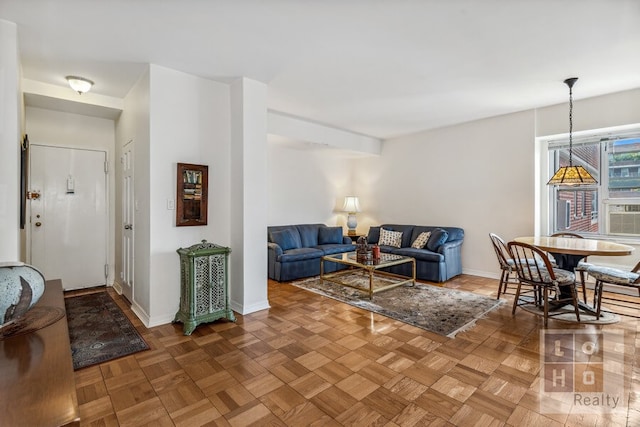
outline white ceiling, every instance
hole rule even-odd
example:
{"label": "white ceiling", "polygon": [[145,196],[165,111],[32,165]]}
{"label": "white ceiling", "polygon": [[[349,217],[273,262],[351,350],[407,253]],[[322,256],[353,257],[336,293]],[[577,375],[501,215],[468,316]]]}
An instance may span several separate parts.
{"label": "white ceiling", "polygon": [[228,81],[240,75],[268,83],[270,109],[374,137],[386,138],[471,120],[564,102],[569,98],[564,78],[578,76],[573,98],[578,99],[640,87],[640,0],[220,0],[0,0],[0,18],[17,23],[23,78],[65,86],[64,76],[75,73],[95,81],[94,93],[123,98],[149,62],[215,80]]}

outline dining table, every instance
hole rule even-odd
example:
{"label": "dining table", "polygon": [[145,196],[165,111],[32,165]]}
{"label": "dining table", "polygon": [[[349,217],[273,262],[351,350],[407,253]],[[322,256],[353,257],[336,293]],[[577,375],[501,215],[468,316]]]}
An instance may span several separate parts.
{"label": "dining table", "polygon": [[[514,241],[535,246],[551,254],[555,260],[558,267],[564,270],[574,272],[575,268],[582,259],[589,256],[624,256],[632,254],[636,248],[631,246],[606,240],[583,238],[562,237],[554,236],[525,236],[521,237],[516,237]],[[596,310],[585,302],[579,301],[579,308],[584,311],[590,314],[595,314]],[[571,295],[560,295],[563,297],[571,297]]]}

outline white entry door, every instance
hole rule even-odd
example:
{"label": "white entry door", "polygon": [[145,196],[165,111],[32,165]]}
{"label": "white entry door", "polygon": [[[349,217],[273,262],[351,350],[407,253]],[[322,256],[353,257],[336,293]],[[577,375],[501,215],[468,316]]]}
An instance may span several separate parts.
{"label": "white entry door", "polygon": [[122,290],[123,294],[130,302],[133,301],[134,269],[134,196],[133,167],[134,143],[131,141],[124,146],[122,159],[123,169],[123,186],[122,190],[123,220],[122,251]]}
{"label": "white entry door", "polygon": [[32,144],[30,148],[29,189],[31,193],[39,193],[39,197],[30,199],[30,263],[43,272],[46,279],[61,279],[65,290],[91,287],[106,284],[107,268],[107,203],[106,190],[107,184],[105,168],[106,156],[105,151],[97,151],[47,146]]}

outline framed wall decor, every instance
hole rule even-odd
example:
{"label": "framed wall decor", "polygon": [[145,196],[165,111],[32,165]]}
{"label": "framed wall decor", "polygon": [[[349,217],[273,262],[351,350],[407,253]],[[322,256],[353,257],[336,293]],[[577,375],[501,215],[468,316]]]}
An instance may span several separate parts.
{"label": "framed wall decor", "polygon": [[177,163],[177,185],[176,208],[176,226],[188,226],[207,225],[208,187],[208,166],[182,163]]}

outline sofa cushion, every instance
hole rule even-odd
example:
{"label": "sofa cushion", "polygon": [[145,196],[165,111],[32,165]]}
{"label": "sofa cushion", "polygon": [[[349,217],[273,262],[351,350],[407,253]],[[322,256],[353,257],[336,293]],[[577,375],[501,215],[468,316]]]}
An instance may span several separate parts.
{"label": "sofa cushion", "polygon": [[341,226],[334,227],[320,227],[318,231],[318,245],[333,244],[341,244],[343,241],[343,230]]}
{"label": "sofa cushion", "polygon": [[323,251],[324,255],[339,254],[337,253],[351,252],[355,250],[355,246],[350,243],[348,244],[327,244],[316,246],[316,249],[319,249]]}
{"label": "sofa cushion", "polygon": [[423,249],[409,248],[400,248],[392,250],[394,254],[399,255],[406,256],[414,258],[418,261],[439,262],[444,261],[444,255],[438,253]]}
{"label": "sofa cushion", "polygon": [[273,242],[277,244],[285,251],[292,249],[301,248],[301,242],[298,233],[293,230],[289,229],[283,229],[285,230],[273,231],[271,234],[271,238]]}
{"label": "sofa cushion", "polygon": [[379,240],[380,234],[380,226],[373,226],[369,228],[369,231],[367,236],[367,240],[369,244],[377,244]]}
{"label": "sofa cushion", "polygon": [[318,258],[318,259],[324,255],[323,251],[319,249],[315,248],[295,248],[297,249],[292,249],[285,252],[279,257],[278,261],[284,263]]}
{"label": "sofa cushion", "polygon": [[[389,230],[394,231],[398,231],[403,233],[401,247],[410,247],[413,240],[412,237],[413,230],[415,226],[413,225],[391,224],[381,224],[380,227]],[[427,229],[422,231],[428,231]]]}
{"label": "sofa cushion", "polygon": [[422,232],[413,242],[411,246],[413,248],[420,249],[424,248],[431,234],[431,232]]}
{"label": "sofa cushion", "polygon": [[436,252],[439,246],[440,246],[446,242],[448,238],[448,232],[441,228],[435,228],[431,233],[426,245],[426,248],[431,251]]}
{"label": "sofa cushion", "polygon": [[320,228],[327,227],[323,224],[300,224],[295,226],[298,231],[300,235],[301,243],[301,247],[314,247],[318,245],[318,236]]}
{"label": "sofa cushion", "polygon": [[387,230],[381,227],[380,232],[380,237],[378,241],[378,245],[390,246],[400,248],[402,244],[402,239],[403,233],[395,231]]}

